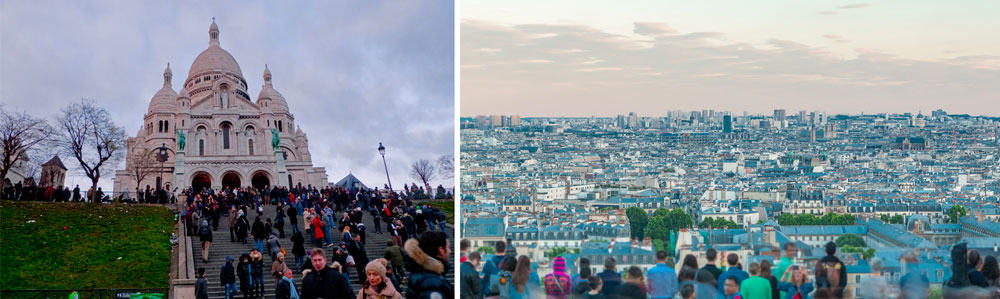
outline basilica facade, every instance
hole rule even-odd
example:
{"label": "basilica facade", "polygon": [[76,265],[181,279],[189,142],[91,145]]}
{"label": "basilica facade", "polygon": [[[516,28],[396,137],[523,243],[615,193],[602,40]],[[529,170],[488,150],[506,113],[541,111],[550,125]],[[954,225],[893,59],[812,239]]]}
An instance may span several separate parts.
{"label": "basilica facade", "polygon": [[[159,186],[183,189],[189,187],[218,189],[224,186],[288,186],[299,185],[326,186],[328,182],[324,167],[313,167],[306,134],[295,126],[295,118],[289,111],[288,104],[282,95],[273,88],[270,70],[266,66],[263,74],[264,84],[255,100],[250,97],[247,84],[242,72],[234,57],[220,46],[218,27],[213,20],[209,32],[209,46],[194,61],[178,93],[172,87],[172,72],[168,64],[163,74],[164,80],[163,87],[151,98],[142,129],[127,141],[126,168],[115,172],[114,189],[115,193]],[[161,152],[166,153],[166,160],[161,161]]]}

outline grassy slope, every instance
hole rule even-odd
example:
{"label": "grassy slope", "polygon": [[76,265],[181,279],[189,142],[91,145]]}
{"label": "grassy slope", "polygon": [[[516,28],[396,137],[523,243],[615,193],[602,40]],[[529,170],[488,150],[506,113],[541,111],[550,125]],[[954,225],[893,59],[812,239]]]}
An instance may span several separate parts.
{"label": "grassy slope", "polygon": [[425,204],[434,207],[438,208],[447,214],[447,222],[454,225],[454,201],[448,201],[421,201],[416,204]]}
{"label": "grassy slope", "polygon": [[59,289],[149,287],[167,287],[171,248],[169,241],[173,226],[173,213],[162,207],[67,203],[33,203],[2,201],[0,207],[0,289]]}

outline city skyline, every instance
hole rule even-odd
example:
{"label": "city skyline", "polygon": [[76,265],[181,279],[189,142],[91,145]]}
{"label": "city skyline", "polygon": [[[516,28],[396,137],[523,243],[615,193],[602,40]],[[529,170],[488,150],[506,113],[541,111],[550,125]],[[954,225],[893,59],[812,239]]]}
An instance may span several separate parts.
{"label": "city skyline", "polygon": [[[335,182],[351,172],[369,186],[382,186],[387,178],[377,149],[381,141],[388,149],[386,155],[393,181],[411,182],[410,164],[418,159],[437,160],[440,156],[453,154],[454,146],[454,6],[447,2],[433,5],[376,3],[348,6],[323,3],[324,7],[275,5],[262,2],[239,3],[241,10],[227,9],[233,2],[191,5],[168,3],[148,5],[101,2],[75,3],[24,3],[7,1],[2,3],[2,75],[0,98],[10,108],[27,111],[39,117],[53,118],[62,107],[86,98],[107,109],[129,136],[140,130],[150,99],[163,84],[163,71],[169,62],[174,74],[173,90],[180,91],[191,63],[206,46],[208,25],[215,19],[223,33],[220,42],[239,62],[254,100],[262,88],[265,63],[273,74],[273,86],[285,96],[300,128],[308,135],[315,165],[325,167],[331,181]],[[89,181],[77,171],[78,163],[62,157],[70,169],[66,185],[89,185]],[[123,168],[124,159],[107,167],[99,185],[110,191],[113,170]],[[436,180],[432,185],[454,186],[452,180]],[[46,109],[38,109],[39,101],[44,101]],[[60,9],[67,4],[78,9]]]}
{"label": "city skyline", "polygon": [[807,3],[728,3],[725,10],[716,3],[680,3],[646,2],[609,7],[588,0],[572,6],[557,2],[510,4],[483,0],[479,5],[462,7],[461,71],[463,76],[461,117],[483,114],[515,114],[525,116],[611,116],[632,111],[655,111],[709,109],[765,113],[774,109],[820,111],[855,114],[900,111],[925,112],[943,108],[950,113],[994,115],[1000,111],[1000,89],[993,83],[1000,79],[1000,56],[994,56],[1000,44],[981,37],[998,24],[987,16],[985,2],[968,1],[956,6],[932,2],[880,3],[811,2]]}

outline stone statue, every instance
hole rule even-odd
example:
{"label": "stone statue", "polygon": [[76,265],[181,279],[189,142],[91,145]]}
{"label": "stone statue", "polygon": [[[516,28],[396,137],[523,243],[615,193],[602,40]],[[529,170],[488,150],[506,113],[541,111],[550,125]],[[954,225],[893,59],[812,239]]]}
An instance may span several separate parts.
{"label": "stone statue", "polygon": [[273,129],[271,130],[272,134],[272,139],[271,143],[273,150],[277,151],[279,146],[280,140],[277,129]]}
{"label": "stone statue", "polygon": [[179,135],[178,140],[178,147],[179,151],[183,151],[185,147],[186,143],[186,139],[184,133],[179,129],[175,129],[176,133]]}

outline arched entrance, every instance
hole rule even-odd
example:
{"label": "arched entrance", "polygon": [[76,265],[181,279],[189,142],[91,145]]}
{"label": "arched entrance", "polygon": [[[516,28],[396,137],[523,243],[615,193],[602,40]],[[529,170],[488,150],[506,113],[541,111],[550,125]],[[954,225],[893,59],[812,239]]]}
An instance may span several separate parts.
{"label": "arched entrance", "polygon": [[241,185],[241,180],[239,175],[235,172],[226,172],[222,177],[222,186],[232,188],[239,188]]}
{"label": "arched entrance", "polygon": [[261,189],[266,187],[270,187],[270,179],[268,173],[264,171],[256,171],[251,177],[251,184],[254,188]]}
{"label": "arched entrance", "polygon": [[197,193],[206,188],[211,188],[211,178],[209,174],[205,172],[198,172],[193,175],[191,184],[193,192]]}

